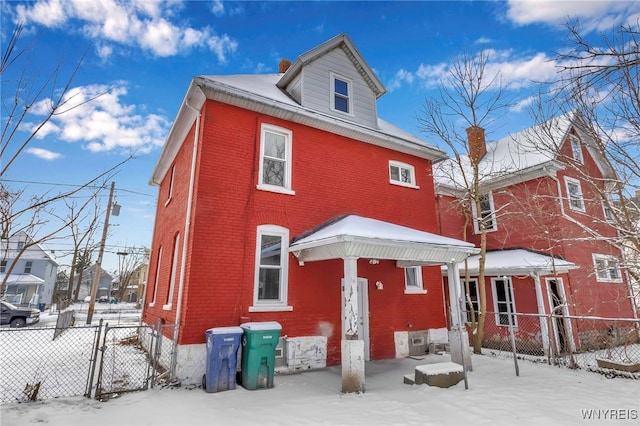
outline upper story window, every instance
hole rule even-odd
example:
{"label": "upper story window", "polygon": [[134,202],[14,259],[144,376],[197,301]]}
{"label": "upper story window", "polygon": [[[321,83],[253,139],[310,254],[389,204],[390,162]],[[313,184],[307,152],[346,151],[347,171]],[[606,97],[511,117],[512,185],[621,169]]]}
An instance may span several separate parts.
{"label": "upper story window", "polygon": [[405,282],[405,294],[425,294],[426,292],[423,287],[422,268],[419,266],[415,267],[408,267],[404,268]]}
{"label": "upper story window", "polygon": [[597,279],[600,282],[621,282],[622,278],[618,261],[615,257],[597,254],[593,254],[594,267]]}
{"label": "upper story window", "polygon": [[511,324],[515,327],[517,327],[517,319],[513,292],[513,288],[511,282],[511,278],[491,278],[492,285],[494,306],[496,311],[495,317],[496,325],[505,326],[509,326],[509,313],[511,313]]}
{"label": "upper story window", "polygon": [[287,305],[288,285],[288,252],[289,230],[276,225],[260,225],[257,229],[256,251],[253,306],[248,311],[274,311],[293,310]]}
{"label": "upper story window", "polygon": [[585,210],[585,206],[580,182],[576,179],[565,177],[565,181],[568,201],[569,202],[569,206],[572,210],[584,212]]}
{"label": "upper story window", "polygon": [[150,307],[156,306],[155,305],[157,299],[158,283],[160,275],[162,256],[162,252],[163,248],[161,245],[158,252],[156,268],[154,284],[152,300],[149,304]]}
{"label": "upper story window", "polygon": [[389,163],[389,175],[390,183],[403,186],[414,188],[416,189],[419,188],[416,184],[415,170],[414,166],[404,163],[396,161],[391,160]]}
{"label": "upper story window", "polygon": [[25,266],[24,273],[31,273],[32,268],[33,264],[33,262],[31,261],[26,261]]}
{"label": "upper story window", "polygon": [[25,244],[25,241],[18,241],[17,244],[17,249],[18,251],[24,248]]}
{"label": "upper story window", "polygon": [[584,163],[584,159],[582,153],[582,147],[580,139],[575,135],[570,133],[569,138],[571,145],[572,155],[575,160],[582,164]]}
{"label": "upper story window", "polygon": [[352,84],[351,80],[335,74],[331,73],[331,110],[338,111],[349,114],[352,114]]}
{"label": "upper story window", "polygon": [[484,230],[488,232],[496,231],[497,227],[494,204],[492,194],[490,191],[489,193],[480,195],[480,214],[478,214],[475,203],[472,204],[472,207],[474,219],[474,230],[477,235]]}
{"label": "upper story window", "polygon": [[1,260],[0,263],[0,273],[2,273],[6,272],[7,260]]}
{"label": "upper story window", "polygon": [[171,171],[167,199],[166,198],[165,205],[166,205],[170,202],[172,198],[174,182],[175,172],[175,165],[173,165]]}
{"label": "upper story window", "polygon": [[292,195],[296,192],[291,190],[292,150],[292,132],[286,129],[266,124],[262,124],[261,129],[261,135],[259,177],[258,189],[289,194]]}

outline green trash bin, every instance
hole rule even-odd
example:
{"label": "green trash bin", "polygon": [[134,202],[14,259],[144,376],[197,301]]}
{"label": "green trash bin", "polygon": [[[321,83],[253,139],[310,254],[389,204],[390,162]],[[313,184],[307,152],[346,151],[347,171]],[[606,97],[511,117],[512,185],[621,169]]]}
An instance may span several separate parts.
{"label": "green trash bin", "polygon": [[242,340],[242,357],[241,361],[242,379],[242,386],[249,390],[254,390],[262,388],[272,388],[274,384],[275,353],[278,343],[282,327],[278,322],[251,322],[240,325],[244,332]]}

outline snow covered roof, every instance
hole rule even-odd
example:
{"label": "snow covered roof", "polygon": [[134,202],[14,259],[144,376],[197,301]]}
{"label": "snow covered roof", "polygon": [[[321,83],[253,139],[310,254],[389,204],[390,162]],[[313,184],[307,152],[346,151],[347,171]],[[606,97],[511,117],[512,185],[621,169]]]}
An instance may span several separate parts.
{"label": "snow covered roof", "polygon": [[[6,284],[9,285],[35,285],[44,284],[44,279],[38,277],[32,274],[10,274],[7,279]],[[2,282],[6,275],[4,274],[0,274],[0,282]]]}
{"label": "snow covered roof", "polygon": [[[485,261],[485,275],[490,276],[513,275],[527,275],[531,273],[537,273],[541,275],[547,275],[555,273],[565,273],[572,269],[579,268],[574,263],[561,259],[524,249],[506,249],[508,250],[487,251]],[[479,255],[474,255],[467,258],[467,267],[470,275],[477,275],[479,272]],[[461,276],[465,273],[464,264],[460,264],[460,271]],[[446,266],[444,266],[442,271],[446,270]]]}
{"label": "snow covered roof", "polygon": [[213,100],[311,127],[396,151],[431,160],[440,160],[447,157],[442,150],[411,134],[381,119],[377,118],[377,129],[331,115],[301,105],[276,86],[284,74],[251,74],[245,75],[201,76],[193,79],[178,113],[151,178],[150,183],[158,185],[167,171],[196,118],[197,114],[192,108],[199,110],[207,99]]}
{"label": "snow covered roof", "polygon": [[[568,113],[541,124],[507,136],[495,142],[487,144],[487,151],[478,164],[480,185],[487,185],[498,184],[505,180],[511,180],[520,175],[529,175],[536,172],[546,174],[550,171],[562,168],[561,164],[556,161],[557,153],[554,147],[560,146],[575,119],[575,113]],[[437,187],[446,187],[458,189],[465,189],[464,175],[469,181],[473,175],[471,161],[468,155],[463,155],[456,159],[448,159],[434,165],[434,177]]]}
{"label": "snow covered roof", "polygon": [[453,261],[459,262],[478,251],[473,244],[379,220],[353,215],[335,218],[325,224],[294,239],[289,249],[300,261],[312,261],[352,257],[399,260],[423,262],[427,264],[440,264]]}

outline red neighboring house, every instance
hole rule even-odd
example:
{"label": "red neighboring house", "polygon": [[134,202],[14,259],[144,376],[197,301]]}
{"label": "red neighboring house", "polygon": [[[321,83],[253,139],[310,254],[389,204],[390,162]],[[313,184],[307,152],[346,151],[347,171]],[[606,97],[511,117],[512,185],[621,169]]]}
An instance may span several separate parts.
{"label": "red neighboring house", "polygon": [[[606,193],[606,181],[614,176],[599,155],[580,115],[571,113],[489,144],[485,142],[484,131],[480,128],[468,128],[470,153],[478,153],[479,186],[481,194],[481,212],[477,212],[475,207],[466,211],[472,219],[466,229],[467,240],[480,246],[479,220],[485,220],[487,244],[485,279],[487,302],[487,329],[500,331],[485,336],[485,342],[508,340],[508,312],[542,314],[557,313],[568,317],[555,319],[550,326],[545,322],[514,316],[515,325],[518,329],[518,346],[529,348],[538,347],[541,353],[548,353],[549,345],[559,354],[569,349],[581,351],[598,348],[611,334],[625,331],[611,329],[608,323],[583,321],[569,316],[587,316],[609,318],[636,318],[636,308],[627,278],[620,268],[622,253],[614,226],[609,222],[610,216],[600,194]],[[460,202],[469,197],[461,176],[471,177],[471,159],[466,156],[438,163],[434,170],[441,232],[449,237],[462,238],[466,222],[461,205],[472,205]],[[476,311],[478,307],[478,256],[471,256],[468,262],[470,279],[469,296]],[[466,271],[462,266],[459,272],[463,278]]]}
{"label": "red neighboring house", "polygon": [[[355,373],[355,391],[364,387],[364,360],[389,358],[425,351],[429,330],[447,327],[440,264],[454,265],[477,251],[473,244],[439,236],[431,162],[446,158],[442,151],[377,117],[376,101],[386,90],[346,35],[340,35],[300,56],[293,64],[283,59],[279,74],[261,75],[199,76],[192,80],[150,181],[160,187],[143,321],[149,325],[161,321],[179,326],[175,335],[164,335],[178,344],[172,370],[184,382],[199,383],[205,368],[205,329],[259,321],[278,321],[283,327],[277,354],[276,369],[293,371],[343,363],[343,390],[346,373]],[[403,267],[412,263],[428,266]]]}

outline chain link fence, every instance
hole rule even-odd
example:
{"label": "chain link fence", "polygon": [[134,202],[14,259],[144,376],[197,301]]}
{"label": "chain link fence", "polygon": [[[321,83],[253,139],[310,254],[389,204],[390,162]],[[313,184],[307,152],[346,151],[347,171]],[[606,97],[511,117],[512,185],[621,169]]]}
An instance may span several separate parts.
{"label": "chain link fence", "polygon": [[[640,379],[640,320],[611,318],[565,316],[561,315],[511,314],[511,322],[507,313],[486,312],[483,337],[481,345],[483,354],[505,357],[515,357],[520,359],[594,371],[612,377],[619,376]],[[470,332],[470,346],[474,344],[473,332]]]}
{"label": "chain link fence", "polygon": [[104,399],[119,393],[143,390],[156,384],[169,382],[172,377],[170,370],[175,353],[175,346],[172,339],[175,325],[159,325],[155,327],[143,325],[127,326],[123,325],[111,326],[100,321],[99,325],[71,326],[62,330],[57,327],[0,328],[0,403],[18,402],[68,396],[83,396]]}
{"label": "chain link fence", "polygon": [[43,399],[67,396],[86,395],[89,390],[89,380],[99,335],[100,326],[70,327],[54,340],[55,328],[0,329],[0,371],[0,402],[10,402]]}

